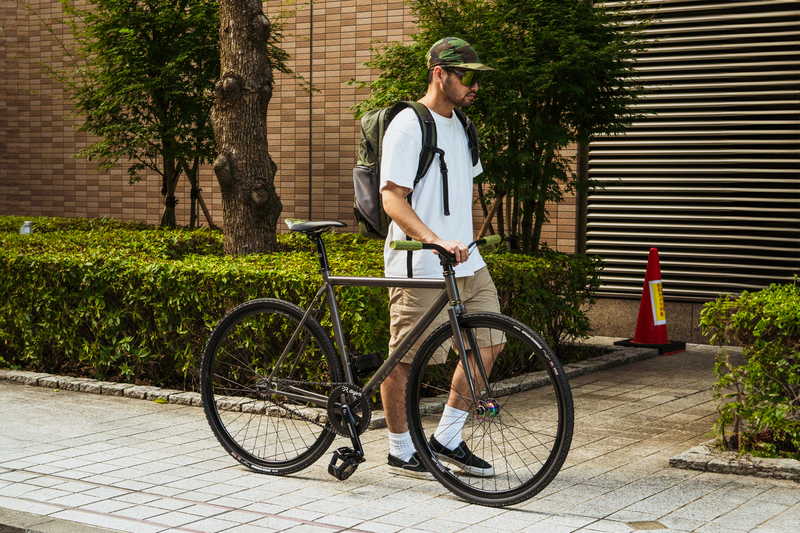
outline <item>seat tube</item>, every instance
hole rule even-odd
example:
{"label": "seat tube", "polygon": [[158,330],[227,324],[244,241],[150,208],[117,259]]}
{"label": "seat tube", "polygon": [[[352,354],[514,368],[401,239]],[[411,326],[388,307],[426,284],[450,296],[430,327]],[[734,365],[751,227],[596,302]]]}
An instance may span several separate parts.
{"label": "seat tube", "polygon": [[[332,325],[335,341],[345,374],[346,382],[354,383],[354,378],[348,356],[344,336],[343,329],[340,316],[334,288],[331,284],[326,283],[326,297]],[[324,270],[322,271],[323,278],[327,283],[328,272]]]}

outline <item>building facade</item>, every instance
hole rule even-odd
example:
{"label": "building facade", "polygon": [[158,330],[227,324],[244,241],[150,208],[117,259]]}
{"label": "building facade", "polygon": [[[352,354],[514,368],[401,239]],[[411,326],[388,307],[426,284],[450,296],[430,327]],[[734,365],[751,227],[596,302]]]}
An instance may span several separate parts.
{"label": "building facade", "polygon": [[[311,4],[299,6],[295,15],[285,19],[283,48],[291,55],[290,67],[320,90],[309,96],[293,79],[278,73],[267,119],[270,154],[278,166],[276,186],[283,205],[282,217],[340,220],[354,227],[352,169],[355,164],[360,130],[351,108],[368,94],[347,83],[351,80],[368,80],[378,74],[363,66],[371,57],[371,47],[377,43],[408,40],[414,29],[414,20],[401,0],[316,0]],[[127,166],[122,162],[110,171],[97,172],[96,164],[73,156],[94,140],[76,129],[82,123],[62,89],[44,73],[41,63],[57,68],[67,65],[61,43],[69,44],[72,40],[65,27],[54,22],[63,15],[59,0],[28,0],[29,10],[22,0],[0,0],[0,153],[2,157],[0,188],[0,213],[29,216],[110,217],[158,224],[163,207],[161,177],[152,172],[143,173],[140,183],[128,185]],[[552,222],[542,236],[551,247],[574,252],[574,200],[570,197],[564,204],[550,207]],[[221,196],[209,164],[202,169],[200,180],[201,193],[215,225],[222,225]],[[178,185],[176,215],[179,226],[189,224],[190,187],[185,177]],[[279,2],[264,2],[264,12],[273,20],[283,7]],[[476,204],[476,226],[484,221],[480,206]],[[51,24],[52,35],[44,23]],[[201,213],[200,223],[207,225]]]}

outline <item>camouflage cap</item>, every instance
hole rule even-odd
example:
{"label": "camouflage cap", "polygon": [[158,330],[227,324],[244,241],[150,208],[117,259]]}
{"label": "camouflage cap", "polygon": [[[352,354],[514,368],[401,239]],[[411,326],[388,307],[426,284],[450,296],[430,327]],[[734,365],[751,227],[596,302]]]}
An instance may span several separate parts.
{"label": "camouflage cap", "polygon": [[477,54],[472,46],[462,39],[455,37],[446,37],[436,42],[428,52],[426,58],[429,70],[437,66],[441,66],[447,68],[461,68],[469,70],[486,71],[496,70],[481,63],[480,62]]}

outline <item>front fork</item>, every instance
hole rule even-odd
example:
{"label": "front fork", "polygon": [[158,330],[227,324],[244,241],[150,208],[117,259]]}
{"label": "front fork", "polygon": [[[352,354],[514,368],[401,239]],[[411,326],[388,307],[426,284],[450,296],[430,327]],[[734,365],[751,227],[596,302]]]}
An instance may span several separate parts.
{"label": "front fork", "polygon": [[[479,398],[482,386],[476,389],[469,363],[468,353],[472,354],[476,367],[489,396],[491,396],[488,378],[474,331],[471,327],[464,333],[461,329],[457,319],[466,313],[466,309],[460,299],[456,283],[455,273],[452,269],[444,271],[445,285],[451,305],[448,309],[448,314],[453,333],[454,344],[460,359],[470,391],[473,405],[480,406]],[[463,342],[466,335],[467,345]]]}

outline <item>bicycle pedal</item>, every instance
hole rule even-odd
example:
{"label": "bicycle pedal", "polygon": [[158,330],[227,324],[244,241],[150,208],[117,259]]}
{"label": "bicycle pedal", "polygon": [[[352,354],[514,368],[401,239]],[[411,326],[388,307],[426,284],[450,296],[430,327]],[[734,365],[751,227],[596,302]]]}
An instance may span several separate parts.
{"label": "bicycle pedal", "polygon": [[[363,455],[347,447],[343,447],[334,451],[328,470],[331,475],[338,480],[343,481],[349,478],[356,470],[359,464],[365,461]],[[341,462],[337,465],[340,460]]]}
{"label": "bicycle pedal", "polygon": [[362,354],[357,354],[353,355],[353,364],[357,375],[364,376],[376,370],[381,367],[384,361],[383,354],[379,352],[372,352],[374,353]]}

